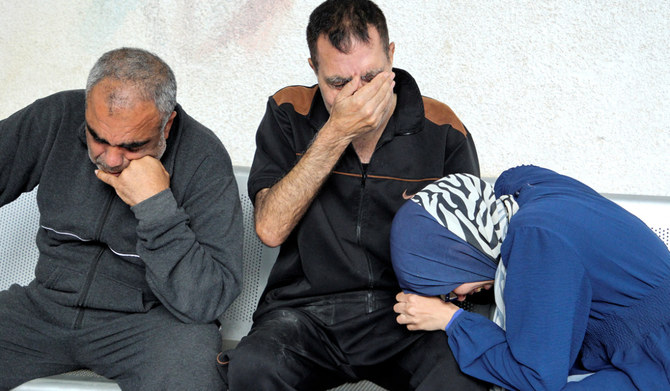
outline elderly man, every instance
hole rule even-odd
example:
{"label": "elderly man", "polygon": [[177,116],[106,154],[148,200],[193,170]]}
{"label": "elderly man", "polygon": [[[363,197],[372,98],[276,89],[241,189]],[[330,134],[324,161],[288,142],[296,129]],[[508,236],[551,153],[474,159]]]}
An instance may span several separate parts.
{"label": "elderly man", "polygon": [[176,81],[171,69],[159,57],[140,49],[123,48],[105,53],[91,69],[85,90],[64,91],[37,101],[0,122],[0,207],[39,185],[37,199],[41,217],[37,240],[40,254],[35,279],[26,287],[14,285],[0,295],[0,389],[8,389],[32,379],[85,367],[116,381],[123,390],[218,389],[222,384],[213,361],[221,343],[215,320],[239,293],[241,277],[241,210],[229,155],[214,134],[185,113],[176,102]]}
{"label": "elderly man", "polygon": [[223,353],[218,361],[231,390],[310,390],[325,389],[347,381],[367,379],[391,389],[462,389],[475,390],[484,386],[460,372],[448,349],[444,333],[426,332],[412,333],[397,324],[392,308],[399,288],[390,261],[388,236],[393,215],[407,197],[446,173],[459,172],[480,173],[471,135],[446,105],[422,96],[413,78],[405,71],[392,68],[394,44],[390,42],[383,12],[372,1],[328,0],[313,11],[306,33],[311,55],[309,62],[319,83],[311,87],[286,87],[270,98],[257,135],[257,148],[248,184],[250,196],[255,203],[256,230],[265,244],[282,247],[254,318],[253,328],[235,350]]}

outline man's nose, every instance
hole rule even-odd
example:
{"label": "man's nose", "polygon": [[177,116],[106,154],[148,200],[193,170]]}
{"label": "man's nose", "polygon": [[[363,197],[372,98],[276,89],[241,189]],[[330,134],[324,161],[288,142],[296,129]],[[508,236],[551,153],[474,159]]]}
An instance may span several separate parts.
{"label": "man's nose", "polygon": [[122,167],[124,160],[124,152],[122,148],[117,147],[113,146],[110,146],[106,148],[104,155],[104,162],[109,168]]}

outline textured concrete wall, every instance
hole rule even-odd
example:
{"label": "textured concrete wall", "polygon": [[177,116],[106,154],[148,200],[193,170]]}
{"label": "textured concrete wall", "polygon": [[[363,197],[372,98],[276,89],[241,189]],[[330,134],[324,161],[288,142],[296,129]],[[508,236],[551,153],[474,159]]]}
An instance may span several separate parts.
{"label": "textured concrete wall", "polygon": [[[397,43],[395,65],[414,73],[424,94],[448,103],[474,135],[484,176],[495,176],[507,167],[524,163],[536,163],[579,178],[601,192],[670,195],[670,171],[667,164],[670,139],[670,1],[547,0],[434,1],[378,0],[388,19],[391,39]],[[159,54],[174,68],[179,84],[178,99],[189,113],[214,130],[228,147],[235,165],[250,165],[253,155],[255,129],[263,114],[267,96],[288,84],[312,84],[316,81],[307,64],[308,52],[303,35],[309,13],[321,0],[247,0],[210,2],[141,0],[90,0],[16,1],[1,0],[0,25],[0,119],[40,97],[63,89],[82,88],[89,69],[102,52],[121,46],[139,46]]]}

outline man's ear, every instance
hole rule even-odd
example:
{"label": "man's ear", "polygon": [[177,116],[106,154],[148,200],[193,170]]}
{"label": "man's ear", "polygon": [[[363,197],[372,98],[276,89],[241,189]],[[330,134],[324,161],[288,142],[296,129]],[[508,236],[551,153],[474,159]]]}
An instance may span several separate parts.
{"label": "man's ear", "polygon": [[317,74],[317,70],[313,62],[311,57],[307,59],[309,60],[308,61],[309,65],[314,72],[316,74]]}
{"label": "man's ear", "polygon": [[392,41],[389,45],[388,54],[389,61],[391,65],[392,66],[393,66],[393,62],[395,47],[395,43],[393,42]]}
{"label": "man's ear", "polygon": [[172,126],[173,121],[176,116],[176,111],[173,111],[170,116],[169,119],[166,124],[164,130],[164,137],[166,140],[169,136],[170,131]]}

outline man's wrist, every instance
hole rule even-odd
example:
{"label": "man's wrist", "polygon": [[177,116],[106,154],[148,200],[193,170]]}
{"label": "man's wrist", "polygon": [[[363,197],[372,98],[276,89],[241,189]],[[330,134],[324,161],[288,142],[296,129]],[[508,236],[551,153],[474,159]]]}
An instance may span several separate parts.
{"label": "man's wrist", "polygon": [[351,142],[353,138],[349,136],[349,132],[341,130],[336,123],[330,119],[329,119],[319,131],[314,140],[313,145],[317,143],[321,144],[330,150],[344,150]]}

